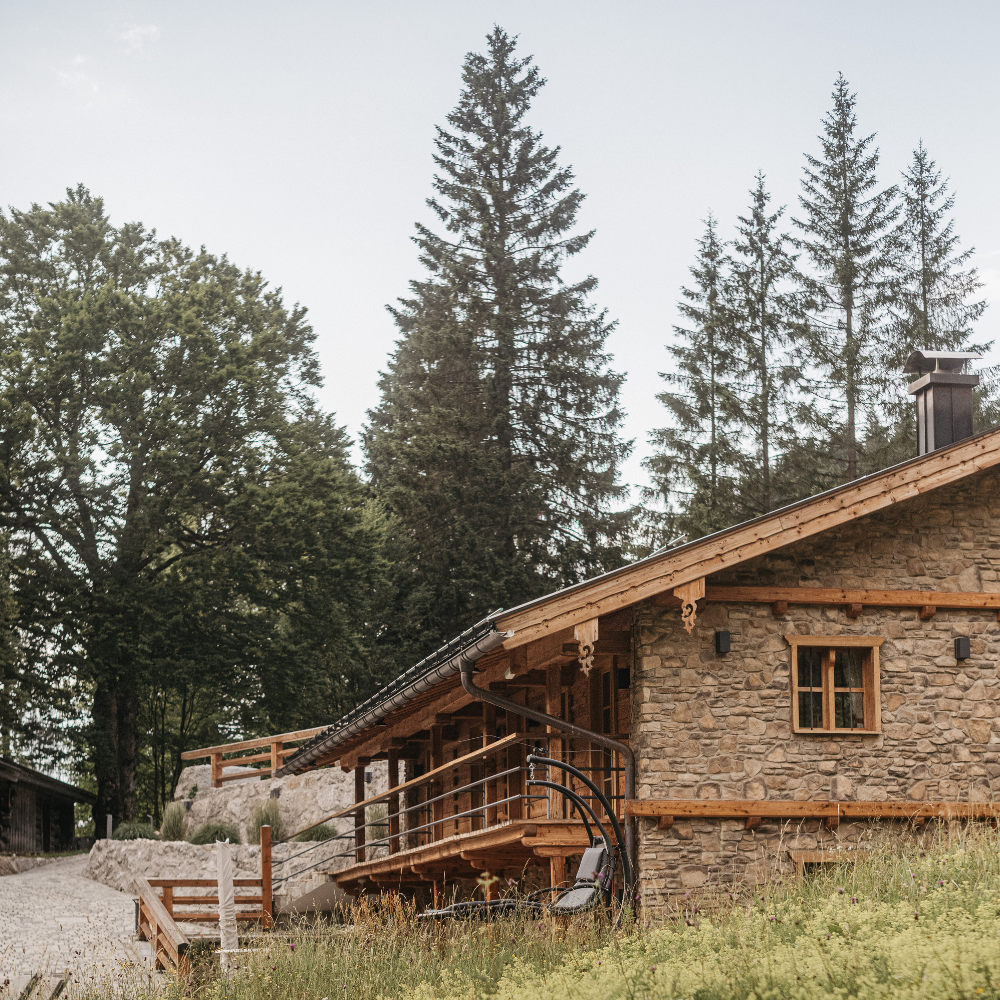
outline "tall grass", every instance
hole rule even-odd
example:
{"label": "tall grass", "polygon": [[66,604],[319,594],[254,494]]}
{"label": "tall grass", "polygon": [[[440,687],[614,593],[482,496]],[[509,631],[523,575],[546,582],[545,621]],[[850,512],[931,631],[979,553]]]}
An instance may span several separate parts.
{"label": "tall grass", "polygon": [[344,914],[345,923],[304,924],[240,941],[250,949],[227,980],[210,974],[203,960],[196,978],[169,986],[170,1000],[198,995],[206,1000],[448,1000],[533,1000],[537,997],[559,1000],[654,1000],[803,1000],[816,997],[893,998],[1000,998],[1000,841],[994,831],[957,831],[920,846],[889,837],[873,840],[866,858],[825,868],[802,879],[776,873],[765,884],[736,888],[717,884],[674,900],[667,910],[615,932],[602,915],[565,921],[551,919],[432,925],[415,921],[412,907],[394,898],[364,899]]}

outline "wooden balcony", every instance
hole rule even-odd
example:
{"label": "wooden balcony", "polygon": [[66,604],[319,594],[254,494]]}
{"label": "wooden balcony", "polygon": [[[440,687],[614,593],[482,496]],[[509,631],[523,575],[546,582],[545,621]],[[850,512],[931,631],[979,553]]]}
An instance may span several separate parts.
{"label": "wooden balcony", "polygon": [[[517,731],[398,784],[398,761],[390,758],[389,791],[364,799],[363,768],[359,767],[356,804],[323,819],[353,818],[353,835],[340,835],[345,849],[336,856],[348,862],[346,869],[327,868],[344,890],[352,894],[369,889],[404,889],[434,883],[435,894],[444,881],[476,879],[484,870],[501,877],[519,879],[527,866],[548,865],[552,885],[565,879],[565,858],[582,853],[590,844],[585,825],[560,791],[531,786],[533,775],[525,760],[532,751],[556,755],[590,775],[615,804],[618,817],[624,816],[624,798],[619,794],[620,764],[609,752],[548,734],[531,737]],[[566,785],[589,802],[610,832],[610,825],[592,793],[580,781],[561,772],[551,776],[541,767],[536,777]],[[410,771],[420,771],[419,764],[411,764]]]}

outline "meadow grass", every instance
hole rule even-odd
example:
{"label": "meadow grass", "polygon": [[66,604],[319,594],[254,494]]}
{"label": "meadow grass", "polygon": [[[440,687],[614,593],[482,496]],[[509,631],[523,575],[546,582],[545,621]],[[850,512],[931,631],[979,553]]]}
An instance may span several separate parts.
{"label": "meadow grass", "polygon": [[874,835],[866,858],[829,867],[802,879],[776,873],[763,884],[730,889],[720,883],[674,901],[670,909],[613,931],[606,916],[562,921],[548,919],[431,925],[416,922],[412,907],[395,899],[364,899],[344,914],[346,923],[302,924],[244,941],[250,949],[227,979],[214,974],[212,956],[197,957],[191,979],[169,986],[170,1000],[196,996],[209,1000],[494,1000],[650,998],[666,1000],[769,1000],[823,997],[1000,998],[1000,838],[989,829],[943,831],[922,847],[897,837]]}

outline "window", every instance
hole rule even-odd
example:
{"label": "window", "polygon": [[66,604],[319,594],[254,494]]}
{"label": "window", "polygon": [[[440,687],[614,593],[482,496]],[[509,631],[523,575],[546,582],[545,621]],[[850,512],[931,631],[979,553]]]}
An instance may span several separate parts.
{"label": "window", "polygon": [[785,635],[791,649],[792,726],[796,733],[876,733],[881,732],[878,654],[885,637]]}

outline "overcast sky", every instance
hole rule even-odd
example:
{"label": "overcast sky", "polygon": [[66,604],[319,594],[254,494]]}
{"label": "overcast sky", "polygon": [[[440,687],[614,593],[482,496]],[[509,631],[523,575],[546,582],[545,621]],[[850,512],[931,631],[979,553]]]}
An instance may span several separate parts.
{"label": "overcast sky", "polygon": [[[678,297],[707,209],[712,208],[728,237],[758,168],[766,172],[776,203],[795,209],[804,151],[814,152],[835,76],[842,70],[858,94],[860,128],[878,134],[884,184],[894,183],[920,137],[953,183],[958,233],[976,252],[988,299],[1000,300],[1000,185],[997,181],[1000,5],[987,3],[717,2],[420,2],[261,2],[220,0],[121,3],[0,0],[0,203],[20,207],[56,199],[80,181],[104,197],[114,222],[135,220],[258,270],[311,313],[326,380],[322,398],[355,437],[377,395],[377,378],[396,336],[385,308],[420,272],[411,238],[415,220],[428,220],[433,132],[457,101],[464,53],[480,49],[494,21],[520,37],[520,52],[533,54],[549,82],[535,103],[533,123],[573,166],[585,199],[580,224],[598,234],[573,266],[600,279],[594,301],[619,322],[608,346],[628,380],[622,395],[637,453],[625,470],[627,482],[641,482],[646,432],[664,421],[656,400]],[[979,326],[980,336],[1000,339],[1000,308],[993,307]]]}

